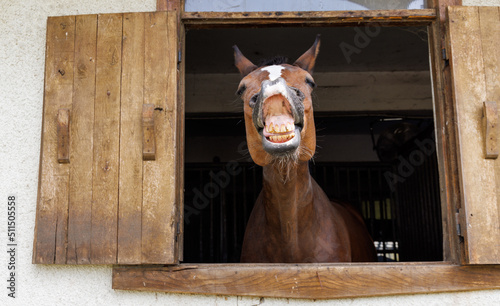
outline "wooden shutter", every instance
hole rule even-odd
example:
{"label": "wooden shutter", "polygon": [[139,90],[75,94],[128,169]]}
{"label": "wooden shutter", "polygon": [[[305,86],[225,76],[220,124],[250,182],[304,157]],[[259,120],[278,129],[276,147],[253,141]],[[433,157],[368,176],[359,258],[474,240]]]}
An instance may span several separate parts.
{"label": "wooden shutter", "polygon": [[[177,102],[178,28],[176,12],[156,12],[55,17],[47,19],[46,65],[41,154],[33,262],[48,264],[170,264],[178,262],[178,232],[180,216],[179,190],[182,184],[178,174],[181,156],[180,137],[177,128],[181,112]],[[154,141],[154,157],[142,152]]]}
{"label": "wooden shutter", "polygon": [[[500,15],[498,7],[448,7],[448,47],[457,120],[459,143],[459,172],[462,197],[462,206],[459,211],[459,223],[461,234],[464,238],[466,263],[475,264],[500,264],[500,158],[486,158],[486,141],[490,147],[498,142],[498,113],[495,113],[494,105],[500,106]],[[487,109],[488,125],[483,117],[483,105],[491,105]],[[495,103],[483,104],[488,101]]]}

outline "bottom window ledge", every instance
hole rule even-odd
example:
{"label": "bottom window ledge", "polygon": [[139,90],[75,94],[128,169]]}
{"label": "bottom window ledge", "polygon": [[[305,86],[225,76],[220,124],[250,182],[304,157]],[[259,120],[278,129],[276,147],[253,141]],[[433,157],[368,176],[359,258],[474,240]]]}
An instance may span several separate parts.
{"label": "bottom window ledge", "polygon": [[500,289],[500,265],[462,266],[445,262],[420,262],[418,263],[357,263],[325,264],[183,264],[172,266],[118,266],[113,268],[113,289],[150,291],[180,293],[248,296],[289,298],[322,299],[429,293],[494,289]]}

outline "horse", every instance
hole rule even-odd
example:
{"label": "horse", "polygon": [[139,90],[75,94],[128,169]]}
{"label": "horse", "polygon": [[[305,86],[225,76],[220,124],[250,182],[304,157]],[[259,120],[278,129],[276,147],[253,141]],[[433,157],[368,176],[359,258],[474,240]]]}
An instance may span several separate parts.
{"label": "horse", "polygon": [[235,65],[242,77],[237,92],[244,104],[244,118],[248,150],[254,162],[263,168],[263,185],[250,216],[244,236],[240,261],[247,263],[363,262],[376,261],[376,253],[373,241],[367,230],[362,217],[353,207],[345,203],[331,202],[325,193],[311,176],[309,170],[309,161],[315,153],[316,145],[316,136],[311,95],[315,84],[312,74],[320,45],[319,34],[312,46],[291,65],[278,58],[258,66],[245,57],[237,46],[233,46]]}

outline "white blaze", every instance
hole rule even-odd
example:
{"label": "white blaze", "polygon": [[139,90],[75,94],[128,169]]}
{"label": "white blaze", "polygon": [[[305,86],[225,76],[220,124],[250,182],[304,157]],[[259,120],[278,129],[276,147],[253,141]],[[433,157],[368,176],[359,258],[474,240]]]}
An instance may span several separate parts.
{"label": "white blaze", "polygon": [[261,69],[269,72],[269,79],[272,81],[276,80],[277,78],[281,77],[281,71],[286,68],[280,65],[272,65]]}

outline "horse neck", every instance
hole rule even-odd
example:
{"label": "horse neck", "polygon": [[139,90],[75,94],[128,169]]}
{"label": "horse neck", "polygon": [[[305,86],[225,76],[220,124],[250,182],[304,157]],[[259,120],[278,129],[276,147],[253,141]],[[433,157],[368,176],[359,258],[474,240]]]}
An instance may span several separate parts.
{"label": "horse neck", "polygon": [[283,170],[274,165],[264,166],[263,173],[263,200],[265,205],[267,224],[273,232],[273,234],[281,235],[284,242],[293,246],[298,246],[298,229],[308,225],[312,211],[313,197],[313,183],[309,171],[308,162],[302,162],[288,171],[284,180]]}

